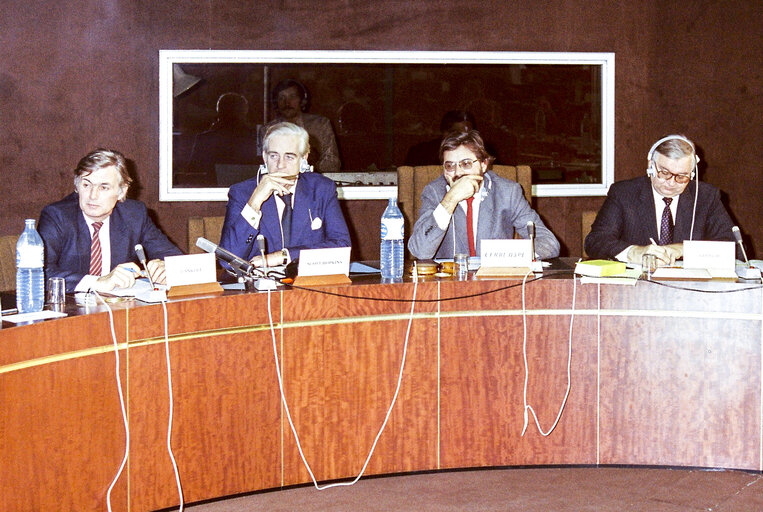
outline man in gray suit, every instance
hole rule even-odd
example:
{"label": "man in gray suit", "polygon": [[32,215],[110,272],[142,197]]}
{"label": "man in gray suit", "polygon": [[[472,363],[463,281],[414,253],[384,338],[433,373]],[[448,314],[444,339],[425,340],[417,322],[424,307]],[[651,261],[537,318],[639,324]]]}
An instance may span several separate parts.
{"label": "man in gray suit", "polygon": [[535,254],[542,259],[552,258],[559,255],[559,243],[525,199],[521,187],[518,183],[502,178],[487,169],[492,159],[485,149],[484,141],[476,130],[465,132],[452,132],[442,142],[440,148],[440,159],[443,163],[443,174],[423,189],[419,217],[414,226],[408,247],[413,256],[419,259],[442,258],[453,258],[455,254],[461,253],[479,256],[481,239],[512,239],[515,231],[525,239],[529,236],[527,225],[528,221],[534,222],[536,229]]}

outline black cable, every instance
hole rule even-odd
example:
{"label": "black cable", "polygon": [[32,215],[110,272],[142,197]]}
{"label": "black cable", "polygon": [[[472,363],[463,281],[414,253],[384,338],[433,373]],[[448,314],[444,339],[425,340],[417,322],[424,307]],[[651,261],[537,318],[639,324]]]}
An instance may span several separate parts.
{"label": "black cable", "polygon": [[[473,298],[503,291],[512,288],[522,286],[522,281],[495,289],[467,295],[435,299],[418,299],[414,301],[411,299],[402,299],[375,297],[363,297],[350,295],[307,287],[296,286],[295,284],[284,283],[289,288],[318,293],[331,296],[352,299],[377,301],[386,302],[398,302],[409,303],[413,302],[420,303],[433,303]],[[528,283],[551,277],[542,275],[526,281]],[[572,274],[572,271],[566,272],[556,272],[553,276]]]}
{"label": "black cable", "polygon": [[[375,297],[363,297],[350,295],[318,289],[310,287],[303,287],[288,283],[283,283],[289,288],[317,293],[331,296],[350,299],[386,302],[419,303],[435,303],[479,297],[521,286],[522,282],[518,282],[491,290],[466,295],[435,299],[416,299],[418,300]],[[686,291],[702,293],[732,293],[759,289],[763,288],[763,285],[727,290],[706,290],[682,287],[654,280],[649,281],[642,278],[641,280],[669,288]],[[529,279],[525,282],[529,283],[553,277],[557,277],[561,275],[574,275],[574,271],[563,271],[556,272],[552,275],[543,275]]]}

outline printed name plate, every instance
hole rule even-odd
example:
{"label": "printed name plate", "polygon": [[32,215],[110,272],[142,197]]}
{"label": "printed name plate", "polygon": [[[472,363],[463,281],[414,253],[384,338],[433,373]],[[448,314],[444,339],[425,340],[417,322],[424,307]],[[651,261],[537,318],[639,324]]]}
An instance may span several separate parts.
{"label": "printed name plate", "polygon": [[215,260],[215,255],[211,253],[173,256],[169,256],[165,258],[165,266],[167,285],[171,288],[175,286],[199,284],[217,282]]}
{"label": "printed name plate", "polygon": [[684,241],[683,246],[683,267],[689,269],[729,269],[733,273],[735,270],[735,246],[734,242],[728,241]]}
{"label": "printed name plate", "polygon": [[349,275],[350,255],[351,247],[344,247],[340,248],[331,248],[304,250],[300,251],[298,271],[299,276],[345,275]]}
{"label": "printed name plate", "polygon": [[530,240],[520,239],[483,239],[481,242],[481,267],[531,267],[533,258],[532,251],[532,245]]}

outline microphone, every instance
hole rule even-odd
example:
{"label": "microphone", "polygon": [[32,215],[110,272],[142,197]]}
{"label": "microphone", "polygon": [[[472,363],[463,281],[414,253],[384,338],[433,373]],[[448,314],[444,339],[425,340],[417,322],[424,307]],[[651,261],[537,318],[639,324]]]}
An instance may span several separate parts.
{"label": "microphone", "polygon": [[532,221],[528,221],[526,225],[527,226],[528,234],[531,244],[532,257],[532,261],[536,261],[535,250],[535,223]]}
{"label": "microphone", "polygon": [[737,269],[737,275],[743,279],[761,279],[761,273],[760,269],[751,266],[747,257],[743,244],[741,232],[737,225],[732,227],[732,232],[742,252],[745,261],[746,267],[742,269]]}
{"label": "microphone", "polygon": [[265,251],[265,240],[263,234],[258,234],[256,238],[256,243],[262,259],[263,268],[267,274],[268,267],[267,262]]}
{"label": "microphone", "polygon": [[134,249],[143,267],[152,289],[157,289],[152,279],[149,271],[147,267],[147,260],[145,252],[143,246],[140,244],[136,244]]}
{"label": "microphone", "polygon": [[254,270],[254,266],[249,262],[240,258],[234,254],[222,248],[208,240],[202,237],[199,237],[196,242],[197,247],[208,253],[213,253],[218,258],[244,274],[249,274]]}

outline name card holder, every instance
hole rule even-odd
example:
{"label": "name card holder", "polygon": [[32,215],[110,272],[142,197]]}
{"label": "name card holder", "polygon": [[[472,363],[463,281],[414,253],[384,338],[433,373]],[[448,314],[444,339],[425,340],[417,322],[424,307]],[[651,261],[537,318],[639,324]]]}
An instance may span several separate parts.
{"label": "name card holder", "polygon": [[529,273],[529,278],[534,276],[532,270],[533,264],[532,245],[529,240],[519,239],[515,240],[481,240],[481,265],[475,276],[479,278],[490,278],[507,277],[522,278]]}
{"label": "name card holder", "polygon": [[169,256],[165,258],[165,269],[168,287],[167,298],[173,298],[204,295],[222,295],[223,289],[216,278],[215,256],[209,253],[191,255]]}
{"label": "name card holder", "polygon": [[312,286],[339,285],[352,284],[349,278],[350,246],[341,248],[334,248],[303,250],[300,252],[298,274],[294,281],[294,285],[308,287]]}

